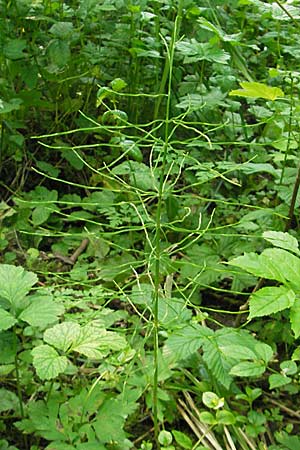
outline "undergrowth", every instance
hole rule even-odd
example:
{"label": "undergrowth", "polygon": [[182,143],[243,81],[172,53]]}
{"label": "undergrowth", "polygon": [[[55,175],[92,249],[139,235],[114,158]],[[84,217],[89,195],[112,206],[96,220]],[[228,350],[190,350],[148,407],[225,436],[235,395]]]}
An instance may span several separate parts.
{"label": "undergrowth", "polygon": [[294,449],[300,448],[298,411],[300,311],[299,307],[300,263],[298,241],[299,172],[298,155],[299,74],[286,57],[297,52],[298,2],[203,2],[162,0],[153,2],[99,1],[59,2],[0,2],[4,19],[0,21],[3,77],[1,81],[1,160],[0,247],[2,251],[0,270],[0,411],[1,449],[6,450],[115,450]]}

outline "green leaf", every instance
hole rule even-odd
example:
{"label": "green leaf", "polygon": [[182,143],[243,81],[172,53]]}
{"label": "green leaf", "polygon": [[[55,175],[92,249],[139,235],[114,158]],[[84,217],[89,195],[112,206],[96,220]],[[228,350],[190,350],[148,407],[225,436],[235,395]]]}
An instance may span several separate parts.
{"label": "green leaf", "polygon": [[291,327],[293,332],[295,336],[295,338],[298,338],[300,335],[300,302],[299,295],[296,300],[290,309],[290,314],[289,319],[290,317]]}
{"label": "green leaf", "polygon": [[209,412],[205,411],[204,411],[200,413],[199,416],[201,422],[211,425],[213,425],[217,424],[217,422],[213,414]]}
{"label": "green leaf", "polygon": [[43,337],[45,342],[64,352],[68,351],[74,342],[79,338],[80,334],[80,324],[73,322],[63,322],[52,327],[46,330]]}
{"label": "green leaf", "polygon": [[51,62],[55,68],[55,66],[59,69],[60,69],[64,68],[69,61],[71,56],[71,54],[68,42],[58,39],[53,39],[48,46],[47,51],[51,61]]}
{"label": "green leaf", "polygon": [[170,335],[166,342],[165,347],[165,355],[171,354],[176,356],[178,360],[187,358],[197,351],[201,346],[204,343],[205,337],[214,335],[213,331],[207,328],[197,324],[193,325],[189,325],[182,329]]}
{"label": "green leaf", "polygon": [[35,327],[44,328],[58,320],[58,317],[64,313],[64,306],[60,303],[53,301],[51,296],[40,296],[36,295],[30,297],[31,304],[20,314],[19,318],[24,321]]}
{"label": "green leaf", "polygon": [[272,314],[286,309],[291,307],[294,303],[296,296],[293,290],[283,286],[277,287],[265,287],[256,292],[252,294],[249,300],[249,310],[250,308],[249,320],[256,317],[260,317]]}
{"label": "green leaf", "polygon": [[8,331],[0,331],[0,364],[7,364],[11,363],[15,361],[15,357],[17,353],[17,348],[18,342],[16,334],[12,332]]}
{"label": "green leaf", "polygon": [[202,401],[206,407],[207,406],[208,408],[217,409],[222,408],[224,405],[224,398],[221,398],[218,396],[213,392],[207,391],[202,394]]}
{"label": "green leaf", "polygon": [[67,367],[68,363],[68,359],[64,356],[59,356],[59,355],[54,348],[47,345],[41,345],[34,348],[31,352],[33,356],[33,364],[39,377],[43,380],[50,380],[56,378],[59,374],[64,372]]}
{"label": "green leaf", "polygon": [[287,280],[291,282],[297,286],[300,286],[300,258],[299,258],[285,250],[278,248],[269,248],[264,250],[260,257],[267,258],[271,262],[278,266],[282,277]]}
{"label": "green leaf", "polygon": [[0,264],[0,296],[9,302],[16,309],[22,309],[27,303],[23,300],[32,287],[38,280],[37,276],[34,273],[25,271],[22,267],[4,264]]}
{"label": "green leaf", "polygon": [[286,376],[279,374],[271,374],[269,378],[269,383],[270,389],[278,388],[279,387],[289,384],[292,380],[292,379]]}
{"label": "green leaf", "polygon": [[102,359],[112,350],[120,350],[126,347],[127,343],[124,337],[119,334],[114,332],[110,332],[104,329],[98,328],[89,324],[81,328],[79,335],[72,345],[71,350],[79,353],[84,355],[89,358],[94,359]]}
{"label": "green leaf", "polygon": [[298,240],[293,236],[286,232],[271,231],[267,231],[263,233],[264,240],[265,239],[273,245],[300,255],[300,252],[298,246]]}
{"label": "green leaf", "polygon": [[43,223],[47,221],[53,211],[53,210],[48,207],[42,206],[37,206],[39,207],[34,208],[32,212],[32,217],[33,225],[36,226],[40,225]]}
{"label": "green leaf", "polygon": [[281,272],[281,267],[277,261],[268,258],[258,254],[251,252],[229,261],[229,264],[239,267],[250,273],[255,276],[268,279],[272,279],[276,280],[280,282],[284,282],[285,280]]}
{"label": "green leaf", "polygon": [[243,88],[241,89],[233,90],[228,94],[232,96],[235,95],[244,97],[249,98],[262,98],[268,100],[275,100],[280,97],[284,97],[284,93],[280,88],[269,86],[263,83],[253,82],[243,82],[239,85]]}
{"label": "green leaf", "polygon": [[19,406],[19,401],[17,396],[15,393],[4,388],[0,388],[0,412],[8,411],[10,410],[15,411]]}
{"label": "green leaf", "polygon": [[183,448],[187,450],[190,450],[193,446],[192,440],[184,433],[177,430],[172,430],[172,433],[177,444],[179,445]]}
{"label": "green leaf", "polygon": [[26,54],[22,52],[25,50],[27,43],[26,45],[26,40],[20,39],[9,39],[7,43],[4,45],[3,49],[3,53],[5,57],[11,60],[15,60],[25,58]]}
{"label": "green leaf", "polygon": [[294,375],[297,373],[298,369],[298,367],[295,361],[290,360],[286,360],[286,361],[281,362],[280,367],[282,374],[287,375]]}
{"label": "green leaf", "polygon": [[51,26],[51,27],[49,30],[50,33],[55,36],[55,37],[64,39],[72,36],[73,30],[73,24],[70,22],[58,22]]}
{"label": "green leaf", "polygon": [[232,412],[225,410],[218,410],[216,414],[216,419],[218,423],[218,424],[225,425],[234,425],[236,421],[236,419]]}
{"label": "green leaf", "polygon": [[101,443],[107,443],[113,441],[118,441],[120,447],[126,436],[123,429],[125,418],[122,414],[122,403],[116,399],[111,398],[105,401],[98,411],[96,420],[93,424],[97,437]]}
{"label": "green leaf", "polygon": [[17,323],[17,319],[11,314],[3,309],[0,309],[0,330],[6,330],[10,328],[16,323]]}
{"label": "green leaf", "polygon": [[231,368],[230,373],[231,375],[243,377],[254,377],[262,375],[266,369],[265,365],[262,362],[258,361],[244,361],[237,364]]}

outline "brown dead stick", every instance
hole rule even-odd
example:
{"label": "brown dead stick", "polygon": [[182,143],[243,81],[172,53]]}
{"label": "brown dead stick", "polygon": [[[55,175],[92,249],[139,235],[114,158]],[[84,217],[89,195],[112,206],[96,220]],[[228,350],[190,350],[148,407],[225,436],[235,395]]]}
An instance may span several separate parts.
{"label": "brown dead stick", "polygon": [[87,247],[89,243],[89,239],[87,238],[84,238],[79,246],[70,257],[66,256],[64,256],[58,253],[54,253],[54,257],[62,261],[66,264],[74,265],[76,262],[79,256],[84,252]]}

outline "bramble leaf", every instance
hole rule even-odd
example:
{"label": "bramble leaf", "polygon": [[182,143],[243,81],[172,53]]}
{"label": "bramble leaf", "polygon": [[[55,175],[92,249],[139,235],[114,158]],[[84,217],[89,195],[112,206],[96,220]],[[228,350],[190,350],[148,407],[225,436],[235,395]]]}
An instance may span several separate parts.
{"label": "bramble leaf", "polygon": [[284,286],[280,286],[278,287],[265,287],[256,292],[252,294],[249,300],[249,305],[250,309],[249,320],[256,317],[260,317],[272,314],[283,310],[291,307],[294,303],[296,297],[294,291]]}

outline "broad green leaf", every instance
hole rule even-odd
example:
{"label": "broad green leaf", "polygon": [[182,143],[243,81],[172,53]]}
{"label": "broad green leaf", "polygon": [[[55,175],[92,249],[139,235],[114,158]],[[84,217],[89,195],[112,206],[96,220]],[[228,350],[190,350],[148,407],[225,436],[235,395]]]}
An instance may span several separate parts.
{"label": "broad green leaf", "polygon": [[267,231],[263,233],[264,240],[265,239],[273,245],[300,255],[300,251],[298,247],[298,240],[293,236],[286,232],[272,231]]}
{"label": "broad green leaf", "polygon": [[[66,443],[62,441],[54,441],[46,447],[45,446],[45,450],[77,450],[78,448],[78,446],[74,447],[75,446]],[[86,449],[88,450],[89,447],[87,445]],[[101,446],[100,449],[101,450]]]}
{"label": "broad green leaf", "polygon": [[17,60],[26,57],[26,54],[22,51],[24,51],[27,45],[26,40],[22,39],[8,39],[7,43],[4,45],[3,49],[3,53],[6,58],[13,60]]}
{"label": "broad green leaf", "polygon": [[282,374],[287,375],[294,375],[297,373],[298,369],[298,367],[295,361],[289,360],[287,360],[280,363],[280,368],[282,372]]}
{"label": "broad green leaf", "polygon": [[18,310],[27,305],[27,301],[24,299],[32,287],[38,280],[37,276],[34,273],[25,271],[22,267],[4,264],[0,264],[0,296],[9,302],[13,307],[13,308]]}
{"label": "broad green leaf", "polygon": [[64,313],[64,306],[60,303],[53,301],[51,296],[40,296],[36,295],[30,297],[31,302],[29,306],[20,314],[19,318],[33,326],[43,328],[57,321],[58,317]]}
{"label": "broad green leaf", "polygon": [[268,279],[272,279],[284,283],[285,279],[281,272],[282,267],[276,261],[271,258],[256,254],[257,253],[250,252],[229,261],[229,264],[235,266],[239,267],[255,276]]}
{"label": "broad green leaf", "polygon": [[295,336],[295,338],[298,338],[300,335],[300,302],[299,295],[296,300],[290,309],[290,314],[289,316],[292,330]]}
{"label": "broad green leaf", "polygon": [[213,425],[217,424],[217,422],[213,414],[207,411],[204,411],[200,413],[199,416],[201,422],[211,425]]}
{"label": "broad green leaf", "polygon": [[268,100],[276,100],[277,98],[284,97],[284,93],[280,88],[269,86],[263,83],[253,82],[243,82],[239,84],[243,89],[232,90],[229,95],[234,96],[232,95],[240,96],[248,98],[262,98]]}
{"label": "broad green leaf", "polygon": [[51,26],[51,27],[49,30],[50,33],[55,36],[55,37],[64,39],[70,37],[71,37],[73,30],[73,24],[70,22],[58,22]]}
{"label": "broad green leaf", "polygon": [[54,67],[56,66],[59,70],[66,66],[70,59],[71,55],[69,44],[65,40],[57,39],[53,39],[50,43],[47,48],[47,52]]}
{"label": "broad green leaf", "polygon": [[47,221],[53,211],[48,207],[43,206],[39,206],[35,208],[34,208],[32,212],[32,221],[34,226],[38,226]]}
{"label": "broad green leaf", "polygon": [[17,396],[15,393],[4,388],[0,388],[0,413],[11,410],[11,411],[15,411],[19,406],[19,401]]}
{"label": "broad green leaf", "polygon": [[172,433],[177,444],[184,449],[189,450],[193,447],[193,445],[192,441],[189,436],[188,436],[184,433],[177,430],[172,430]]}
{"label": "broad green leaf", "polygon": [[269,383],[270,389],[272,389],[280,387],[288,384],[291,383],[292,379],[289,377],[279,374],[271,374],[269,378]]}
{"label": "broad green leaf", "polygon": [[44,341],[58,349],[64,351],[62,352],[67,352],[75,341],[79,338],[80,334],[80,324],[73,322],[63,322],[52,327],[48,329],[44,332]]}
{"label": "broad green leaf", "polygon": [[199,349],[207,336],[213,336],[214,332],[208,328],[196,324],[194,325],[189,325],[182,329],[170,335],[166,342],[164,352],[166,355],[170,354],[175,355],[178,360],[185,359],[189,357]]}
{"label": "broad green leaf", "polygon": [[237,364],[231,368],[230,373],[231,375],[243,377],[254,377],[262,375],[265,372],[266,368],[264,364],[262,362],[258,361],[244,361]]}
{"label": "broad green leaf", "polygon": [[79,353],[84,355],[89,358],[94,359],[102,359],[112,350],[119,350],[125,348],[127,345],[125,338],[121,335],[117,333],[108,331],[91,325],[87,325],[82,327],[79,335],[72,345],[71,350]]}
{"label": "broad green leaf", "polygon": [[0,330],[6,330],[12,327],[17,321],[17,319],[11,314],[5,310],[4,309],[0,309]]}
{"label": "broad green leaf", "polygon": [[262,342],[257,342],[255,345],[254,349],[258,359],[262,359],[265,363],[266,364],[270,361],[273,356],[273,351],[271,346]]}
{"label": "broad green leaf", "polygon": [[98,411],[96,420],[93,424],[97,437],[101,443],[107,443],[113,441],[118,441],[120,445],[126,437],[126,435],[123,429],[125,418],[122,412],[122,402],[114,398],[110,398],[103,403]]}
{"label": "broad green leaf", "polygon": [[249,300],[249,307],[250,309],[249,320],[256,317],[260,317],[272,314],[286,309],[291,307],[294,303],[296,297],[294,291],[284,286],[280,286],[278,287],[265,287],[256,292],[252,294]]}
{"label": "broad green leaf", "polygon": [[218,423],[218,424],[225,425],[234,425],[236,421],[236,419],[232,412],[225,410],[218,410],[216,414],[216,419]]}
{"label": "broad green leaf", "polygon": [[246,347],[242,345],[234,345],[222,346],[221,344],[220,349],[223,353],[225,355],[229,356],[238,360],[249,359],[256,359],[256,355],[254,351],[250,348]]}
{"label": "broad green leaf", "polygon": [[230,55],[223,50],[217,46],[209,43],[201,43],[194,39],[189,40],[182,40],[177,43],[176,46],[177,51],[184,57],[183,63],[188,64],[204,60],[221,64],[228,64],[228,60],[230,59]]}
{"label": "broad green leaf", "polygon": [[0,114],[6,114],[14,110],[18,110],[23,102],[22,100],[18,98],[13,98],[15,99],[10,99],[9,102],[3,101],[5,100],[0,99]]}
{"label": "broad green leaf", "polygon": [[300,258],[299,258],[285,250],[278,248],[269,248],[264,250],[261,256],[265,260],[266,257],[272,264],[277,265],[282,276],[287,280],[293,283],[296,287],[300,287]]}
{"label": "broad green leaf", "polygon": [[64,356],[60,356],[53,347],[51,347],[48,345],[41,345],[32,349],[33,360],[33,364],[39,377],[43,380],[50,380],[56,378],[59,374],[64,372],[67,367],[68,363],[68,359]]}

